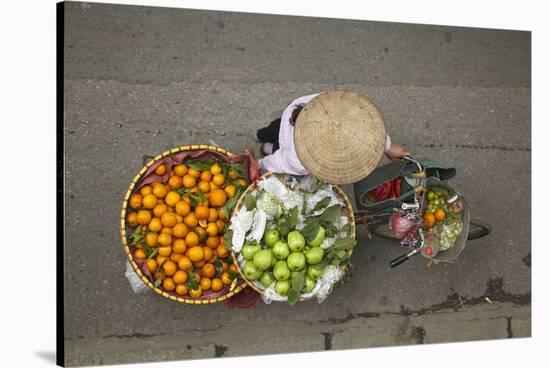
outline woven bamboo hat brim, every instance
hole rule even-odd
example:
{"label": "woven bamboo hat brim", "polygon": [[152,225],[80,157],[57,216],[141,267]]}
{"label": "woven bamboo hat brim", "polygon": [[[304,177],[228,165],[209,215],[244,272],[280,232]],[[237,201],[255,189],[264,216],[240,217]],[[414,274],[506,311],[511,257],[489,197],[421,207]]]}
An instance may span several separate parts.
{"label": "woven bamboo hat brim", "polygon": [[383,154],[386,140],[386,131],[381,113],[367,97],[348,90],[325,91],[305,105],[298,116],[295,124],[294,137],[295,148],[298,158],[310,174],[326,182],[333,184],[346,184],[356,182],[366,177],[375,169]]}

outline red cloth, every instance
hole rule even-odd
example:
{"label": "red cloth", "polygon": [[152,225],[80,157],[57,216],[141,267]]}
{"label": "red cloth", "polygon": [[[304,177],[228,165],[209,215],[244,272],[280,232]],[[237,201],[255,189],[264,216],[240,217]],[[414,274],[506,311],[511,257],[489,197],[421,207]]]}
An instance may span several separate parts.
{"label": "red cloth", "polygon": [[224,305],[229,308],[235,307],[240,308],[246,309],[250,308],[255,305],[260,298],[260,294],[254,290],[250,287],[245,287],[242,291],[236,294],[229,298],[224,300]]}
{"label": "red cloth", "polygon": [[373,190],[369,194],[378,202],[387,199],[396,198],[400,197],[402,178],[397,178],[393,180],[382,184]]}

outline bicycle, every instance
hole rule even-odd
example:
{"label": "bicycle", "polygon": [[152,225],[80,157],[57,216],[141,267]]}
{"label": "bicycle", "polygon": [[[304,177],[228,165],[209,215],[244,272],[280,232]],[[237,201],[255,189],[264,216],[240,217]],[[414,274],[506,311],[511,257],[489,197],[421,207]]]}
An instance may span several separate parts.
{"label": "bicycle", "polygon": [[[390,268],[396,267],[414,256],[421,253],[435,263],[442,262],[452,262],[456,260],[465,247],[466,241],[482,238],[491,232],[491,226],[481,221],[471,221],[469,217],[469,209],[466,208],[463,217],[465,227],[457,239],[455,245],[441,254],[440,258],[422,251],[427,251],[422,217],[426,204],[425,196],[428,191],[428,186],[435,185],[446,188],[461,197],[465,203],[463,196],[445,182],[456,175],[456,170],[441,168],[431,160],[424,160],[432,170],[428,170],[422,162],[411,157],[406,157],[403,159],[383,166],[377,169],[367,178],[354,184],[355,203],[358,210],[355,214],[356,224],[363,225],[367,233],[367,237],[372,240],[372,234],[379,237],[394,240],[400,240],[403,246],[403,240],[397,237],[389,225],[391,216],[396,210],[404,216],[417,219],[420,225],[410,231],[416,231],[405,244],[410,250],[398,257],[390,261]],[[411,184],[412,191],[398,198],[392,198],[380,203],[366,203],[365,198],[370,191],[386,182],[394,179],[400,177]],[[437,177],[436,173],[444,178]]]}

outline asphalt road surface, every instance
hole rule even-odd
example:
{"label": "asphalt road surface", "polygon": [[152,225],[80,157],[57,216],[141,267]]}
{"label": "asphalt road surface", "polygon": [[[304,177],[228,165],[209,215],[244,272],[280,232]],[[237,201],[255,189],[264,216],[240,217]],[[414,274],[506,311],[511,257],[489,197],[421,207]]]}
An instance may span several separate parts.
{"label": "asphalt road surface", "polygon": [[[66,364],[85,365],[306,351],[524,337],[531,336],[531,34],[526,32],[264,15],[67,2],[65,16],[65,302]],[[492,235],[469,243],[457,262],[429,267],[420,256],[393,270],[387,262],[404,251],[397,244],[379,239],[367,240],[363,229],[358,230],[359,242],[351,260],[354,267],[352,277],[321,304],[311,301],[292,306],[259,302],[250,310],[228,309],[221,303],[205,306],[189,306],[167,300],[151,292],[134,294],[124,274],[126,263],[118,233],[120,209],[125,192],[146,157],[176,146],[194,143],[215,143],[235,153],[248,148],[258,151],[254,131],[276,117],[292,98],[330,88],[348,88],[367,94],[381,110],[393,141],[401,143],[417,156],[427,156],[459,170],[452,184],[468,198],[473,216],[492,225]]]}

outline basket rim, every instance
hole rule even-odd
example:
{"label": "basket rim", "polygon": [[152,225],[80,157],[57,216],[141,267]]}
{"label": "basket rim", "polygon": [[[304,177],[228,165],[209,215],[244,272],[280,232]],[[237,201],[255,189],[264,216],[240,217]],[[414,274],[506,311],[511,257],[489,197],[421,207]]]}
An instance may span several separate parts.
{"label": "basket rim", "polygon": [[[353,238],[356,239],[356,227],[354,213],[352,205],[347,195],[338,185],[327,183],[331,185],[336,193],[343,199],[346,208],[348,212],[348,216],[352,228],[351,233]],[[242,270],[238,261],[235,250],[231,250],[231,255],[234,263],[241,277],[246,283],[250,287],[262,295],[264,291],[256,286],[253,282],[248,279]],[[244,197],[256,189],[255,185],[250,185],[240,197],[232,212],[231,217],[238,213],[238,212],[242,207],[244,203]],[[279,178],[285,174],[274,173],[272,172],[268,172],[263,174],[258,181],[265,179],[271,176],[276,176]],[[310,299],[300,297],[299,301],[304,301]],[[341,268],[346,271],[347,267],[345,263]],[[350,249],[348,253],[351,255],[354,249]]]}
{"label": "basket rim", "polygon": [[142,281],[150,288],[158,294],[171,300],[187,304],[210,304],[222,301],[231,297],[244,289],[248,285],[245,283],[239,283],[237,277],[232,283],[228,292],[218,297],[209,299],[190,299],[172,295],[155,286],[141,271],[135,261],[127,241],[126,224],[126,213],[130,196],[143,175],[150,167],[163,158],[172,154],[185,151],[198,150],[204,149],[218,152],[230,157],[234,155],[231,152],[216,146],[200,144],[192,144],[177,147],[167,150],[149,160],[138,172],[134,177],[124,197],[121,213],[120,232],[122,242],[122,246],[128,260],[134,271]]}

